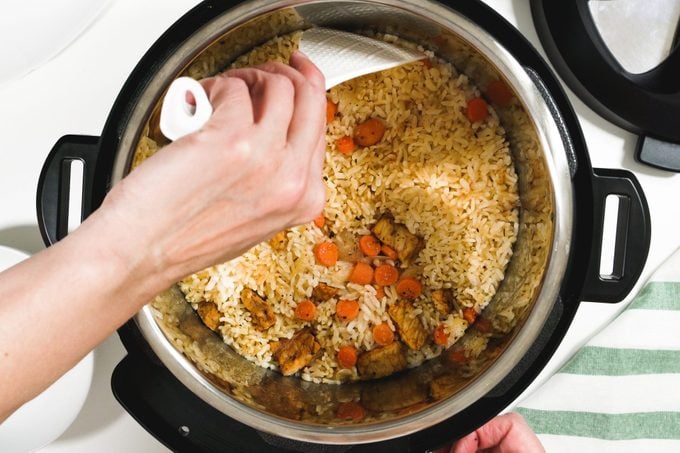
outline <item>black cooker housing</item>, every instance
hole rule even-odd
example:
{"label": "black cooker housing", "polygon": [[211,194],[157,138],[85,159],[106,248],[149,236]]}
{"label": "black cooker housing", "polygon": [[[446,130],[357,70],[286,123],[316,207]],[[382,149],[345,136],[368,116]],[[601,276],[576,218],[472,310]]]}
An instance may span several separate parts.
{"label": "black cooker housing", "polygon": [[[515,28],[489,7],[477,0],[444,0],[444,4],[478,24],[510,51],[540,87],[561,131],[569,162],[574,198],[574,226],[569,262],[557,301],[539,337],[517,366],[502,382],[471,406],[441,423],[414,434],[379,443],[352,445],[328,446],[292,441],[259,432],[226,416],[198,398],[169,372],[151,350],[132,320],[121,327],[118,333],[128,353],[115,369],[112,378],[112,389],[117,399],[138,422],[168,448],[183,452],[259,452],[263,451],[372,452],[421,451],[432,450],[475,429],[503,410],[533,381],[552,356],[565,334],[581,300],[618,303],[632,289],[644,266],[649,248],[651,230],[648,206],[641,187],[634,175],[626,170],[592,169],[578,120],[561,85],[535,49]],[[166,31],[142,58],[127,80],[114,104],[100,137],[63,136],[50,152],[39,179],[37,203],[39,225],[46,245],[50,245],[67,235],[68,195],[71,160],[81,160],[84,164],[83,218],[99,207],[111,185],[111,171],[122,133],[141,92],[159,66],[201,25],[226,11],[239,2],[207,0],[190,11]],[[611,194],[620,195],[620,202],[613,276],[604,279],[599,273],[605,198]]]}

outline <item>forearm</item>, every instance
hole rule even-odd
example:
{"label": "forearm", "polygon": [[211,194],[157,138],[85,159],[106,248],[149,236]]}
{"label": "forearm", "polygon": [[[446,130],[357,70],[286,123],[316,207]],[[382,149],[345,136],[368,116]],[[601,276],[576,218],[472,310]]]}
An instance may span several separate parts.
{"label": "forearm", "polygon": [[[0,398],[0,421],[21,405],[31,399],[75,364],[93,348],[136,312],[169,282],[160,281],[157,275],[149,275],[153,268],[144,257],[145,250],[120,242],[133,240],[131,234],[111,224],[100,214],[96,214],[73,234],[57,244],[1,274],[0,279]],[[117,248],[137,252],[127,255],[117,252]]]}

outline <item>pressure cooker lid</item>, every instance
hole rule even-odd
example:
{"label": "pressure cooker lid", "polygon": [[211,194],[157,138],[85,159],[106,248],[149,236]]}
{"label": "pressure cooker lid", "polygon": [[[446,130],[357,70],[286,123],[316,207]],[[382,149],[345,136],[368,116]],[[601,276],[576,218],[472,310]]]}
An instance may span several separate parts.
{"label": "pressure cooker lid", "polygon": [[680,171],[680,129],[677,122],[680,115],[680,53],[678,21],[680,14],[680,2],[663,0],[579,0],[564,2],[545,0],[531,0],[532,14],[539,37],[551,61],[562,78],[584,102],[603,117],[623,128],[640,135],[636,156],[641,162],[667,170]]}

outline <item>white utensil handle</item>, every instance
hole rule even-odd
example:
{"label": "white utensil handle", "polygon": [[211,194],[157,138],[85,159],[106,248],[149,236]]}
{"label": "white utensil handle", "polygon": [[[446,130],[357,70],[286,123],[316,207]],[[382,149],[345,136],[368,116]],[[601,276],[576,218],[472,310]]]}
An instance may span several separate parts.
{"label": "white utensil handle", "polygon": [[[160,130],[169,139],[173,141],[201,129],[211,116],[213,111],[212,107],[205,91],[200,83],[189,77],[180,77],[172,82],[163,101],[160,117]],[[190,105],[186,100],[187,93],[191,94],[195,100],[195,106]]]}

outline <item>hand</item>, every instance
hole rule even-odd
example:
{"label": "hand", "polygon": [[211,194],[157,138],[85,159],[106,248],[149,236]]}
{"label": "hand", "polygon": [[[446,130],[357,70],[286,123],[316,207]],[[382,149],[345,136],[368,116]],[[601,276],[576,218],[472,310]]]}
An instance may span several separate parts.
{"label": "hand", "polygon": [[452,453],[471,453],[481,451],[495,453],[541,453],[545,451],[539,440],[521,416],[516,413],[508,413],[495,418],[473,432],[460,439],[449,448],[440,450]]}
{"label": "hand", "polygon": [[270,63],[254,68],[232,70],[202,82],[214,109],[212,117],[200,131],[182,138],[168,146],[149,159],[113,188],[100,210],[113,228],[127,232],[125,240],[134,240],[138,245],[137,254],[146,254],[153,260],[152,269],[167,284],[197,270],[235,257],[282,229],[310,221],[322,211],[325,198],[322,170],[325,150],[325,93],[323,76],[305,56],[296,52],[291,59],[291,65]]}
{"label": "hand", "polygon": [[269,64],[256,68],[235,70],[203,82],[215,111],[203,130],[178,140],[153,156],[113,188],[102,204],[82,225],[57,244],[0,274],[0,421],[53,382],[157,294],[188,273],[233,258],[281,229],[313,220],[321,211],[326,197],[322,173],[325,145],[325,96],[323,76],[307,58],[298,53],[291,58],[291,65]]}

